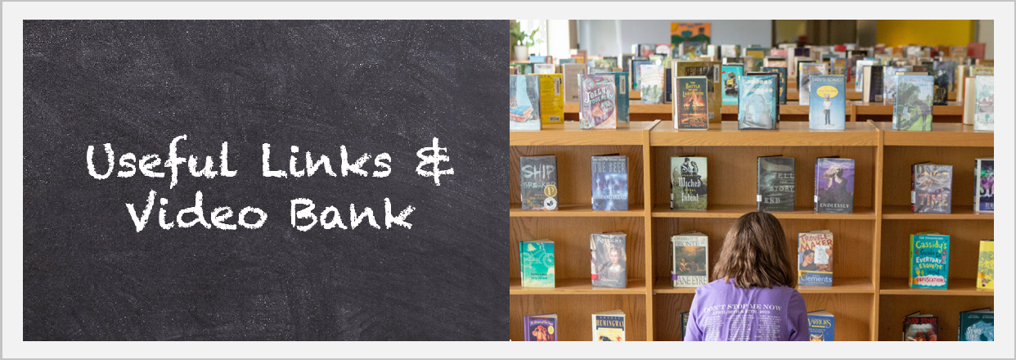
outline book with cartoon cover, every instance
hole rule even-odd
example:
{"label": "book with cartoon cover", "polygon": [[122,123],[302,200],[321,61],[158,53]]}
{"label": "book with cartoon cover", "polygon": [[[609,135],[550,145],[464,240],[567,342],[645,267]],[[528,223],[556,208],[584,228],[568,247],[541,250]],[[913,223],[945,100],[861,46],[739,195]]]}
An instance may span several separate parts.
{"label": "book with cartoon cover", "polygon": [[612,74],[579,74],[579,90],[580,100],[579,105],[580,129],[617,129],[617,97],[615,81],[616,76]]}
{"label": "book with cartoon cover", "polygon": [[833,280],[833,234],[827,230],[799,233],[798,256],[797,261],[798,267],[799,285],[822,286],[832,286]]}

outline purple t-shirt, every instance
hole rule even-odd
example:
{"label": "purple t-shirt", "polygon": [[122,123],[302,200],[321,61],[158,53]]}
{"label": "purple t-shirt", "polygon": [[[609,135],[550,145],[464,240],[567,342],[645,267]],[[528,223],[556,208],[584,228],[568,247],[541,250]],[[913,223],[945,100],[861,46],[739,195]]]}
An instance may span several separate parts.
{"label": "purple t-shirt", "polygon": [[720,279],[699,287],[696,291],[690,310],[685,341],[809,341],[809,334],[806,304],[801,294],[793,288],[782,286],[771,288],[757,288],[743,289],[735,287],[734,282],[725,283]]}

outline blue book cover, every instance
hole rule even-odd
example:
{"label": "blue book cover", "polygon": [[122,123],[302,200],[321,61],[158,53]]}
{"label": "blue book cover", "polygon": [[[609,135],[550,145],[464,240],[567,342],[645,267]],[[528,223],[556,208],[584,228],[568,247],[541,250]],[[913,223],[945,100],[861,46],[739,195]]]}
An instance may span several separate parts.
{"label": "blue book cover", "polygon": [[780,81],[779,86],[779,104],[785,105],[787,102],[787,71],[788,71],[786,67],[763,67],[761,72],[773,73],[777,73],[780,75],[778,77]]}
{"label": "blue book cover", "polygon": [[612,74],[615,76],[616,110],[617,115],[616,118],[618,123],[629,123],[630,119],[629,112],[629,91],[628,87],[629,81],[629,75],[624,72],[612,72],[607,74]]}
{"label": "blue book cover", "polygon": [[540,104],[538,81],[538,76],[534,75],[510,75],[510,130],[541,130]]}
{"label": "blue book cover", "polygon": [[989,308],[960,312],[959,321],[958,341],[994,341],[994,312]]}
{"label": "blue book cover", "polygon": [[933,233],[920,233],[911,235],[910,269],[911,267],[910,287],[915,288],[948,289],[948,276],[950,244],[950,236]]}
{"label": "blue book cover", "polygon": [[727,105],[737,105],[738,101],[738,82],[740,77],[744,75],[743,65],[739,64],[728,64],[722,66],[721,75],[721,80],[723,85],[722,104]]}
{"label": "blue book cover", "polygon": [[808,317],[810,341],[835,341],[835,316],[827,311],[821,310],[820,311],[808,312]]}
{"label": "blue book cover", "polygon": [[606,156],[591,156],[591,187],[592,197],[591,202],[593,210],[602,211],[628,211],[628,189],[627,156],[608,155]]}
{"label": "blue book cover", "polygon": [[738,129],[775,129],[777,118],[777,97],[776,93],[778,84],[775,75],[743,75],[739,84],[738,117]]}
{"label": "blue book cover", "polygon": [[933,76],[917,75],[896,75],[896,89],[893,104],[892,130],[921,131],[932,131],[932,119],[934,80]]}
{"label": "blue book cover", "polygon": [[810,90],[809,113],[809,129],[816,130],[845,130],[845,77],[840,75],[814,75],[809,78],[811,83]]}
{"label": "blue book cover", "polygon": [[557,314],[532,315],[524,317],[524,331],[525,341],[557,341],[558,336]]}

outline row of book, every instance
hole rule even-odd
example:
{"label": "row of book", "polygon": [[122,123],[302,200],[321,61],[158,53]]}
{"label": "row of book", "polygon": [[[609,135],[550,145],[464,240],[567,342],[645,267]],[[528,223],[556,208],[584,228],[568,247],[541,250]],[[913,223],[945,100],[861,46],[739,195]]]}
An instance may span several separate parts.
{"label": "row of book", "polygon": [[[627,156],[616,154],[591,156],[591,202],[593,210],[602,211],[628,211],[628,175]],[[558,200],[559,192],[557,174],[557,159],[555,155],[538,155],[520,157],[521,201],[522,210],[537,210],[552,211],[559,209]]]}
{"label": "row of book", "polygon": [[[590,245],[591,284],[595,287],[614,288],[627,288],[627,279],[626,236],[622,231],[591,234]],[[526,287],[533,287],[552,288],[556,286],[554,244],[550,239],[541,239],[520,242],[521,286]]]}
{"label": "row of book", "polygon": [[[601,312],[591,314],[592,326],[592,341],[625,341],[625,313],[621,310],[615,310],[611,311]],[[555,313],[550,314],[530,315],[524,317],[523,321],[525,341],[556,341],[559,337],[558,315]]]}
{"label": "row of book", "polygon": [[[959,312],[958,341],[994,341],[994,314],[991,307]],[[903,327],[903,341],[938,341],[938,332],[940,325],[938,317],[931,314],[923,314],[920,311],[904,316]]]}

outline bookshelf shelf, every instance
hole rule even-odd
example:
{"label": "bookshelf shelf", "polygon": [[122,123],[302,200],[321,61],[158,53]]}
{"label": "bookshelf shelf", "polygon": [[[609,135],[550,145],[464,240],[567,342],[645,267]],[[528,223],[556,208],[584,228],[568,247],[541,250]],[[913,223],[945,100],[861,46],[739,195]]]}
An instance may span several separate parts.
{"label": "bookshelf shelf", "polygon": [[510,217],[518,217],[522,218],[529,217],[606,217],[645,217],[644,207],[640,204],[630,204],[628,211],[593,211],[591,204],[580,204],[560,205],[558,211],[523,211],[520,204],[511,204],[510,209]]}
{"label": "bookshelf shelf", "polygon": [[[874,294],[874,287],[870,279],[866,278],[834,278],[834,285],[829,287],[815,286],[798,286],[798,291],[803,294]],[[658,277],[651,291],[655,294],[694,294],[697,288],[673,287],[669,277]]]}
{"label": "bookshelf shelf", "polygon": [[892,130],[892,123],[878,122],[874,125],[885,132],[885,146],[923,146],[946,147],[994,147],[994,132],[978,132],[973,130],[973,126],[955,123],[935,123],[933,119],[932,131],[928,132],[908,131],[902,131]]}
{"label": "bookshelf shelf", "polygon": [[672,121],[662,121],[650,131],[650,146],[780,146],[878,146],[878,130],[866,122],[854,123],[846,122],[844,131],[809,131],[807,122],[781,122],[776,130],[739,130],[736,121],[722,121],[719,127],[712,123],[709,130],[675,130]]}
{"label": "bookshelf shelf", "polygon": [[[657,218],[695,218],[706,219],[710,218],[723,219],[735,219],[747,213],[756,211],[756,206],[748,205],[710,205],[706,211],[694,211],[672,210],[669,204],[658,204],[653,206],[652,217]],[[794,212],[771,212],[779,219],[816,219],[839,220],[876,220],[876,215],[873,209],[869,207],[856,207],[853,214],[821,213],[816,213],[810,208],[797,207]]]}
{"label": "bookshelf shelf", "polygon": [[910,288],[908,282],[908,278],[891,278],[882,280],[879,293],[882,295],[903,295],[926,296],[994,296],[994,290],[980,290],[976,288],[976,279],[949,279],[949,289],[932,289]]}
{"label": "bookshelf shelf", "polygon": [[510,131],[509,146],[562,146],[585,145],[643,145],[643,132],[655,126],[656,122],[633,122],[619,125],[617,130],[580,130],[578,122],[566,122],[562,124],[543,124],[543,130],[535,131]]}
{"label": "bookshelf shelf", "polygon": [[647,291],[644,280],[628,279],[627,288],[622,289],[616,288],[602,288],[592,287],[590,278],[580,279],[570,278],[572,279],[556,279],[556,288],[522,288],[520,279],[512,279],[510,283],[510,295],[645,295]]}
{"label": "bookshelf shelf", "polygon": [[953,206],[951,214],[941,214],[913,213],[910,206],[906,205],[883,205],[883,219],[892,220],[908,219],[917,220],[994,220],[993,213],[974,213],[971,206]]}

